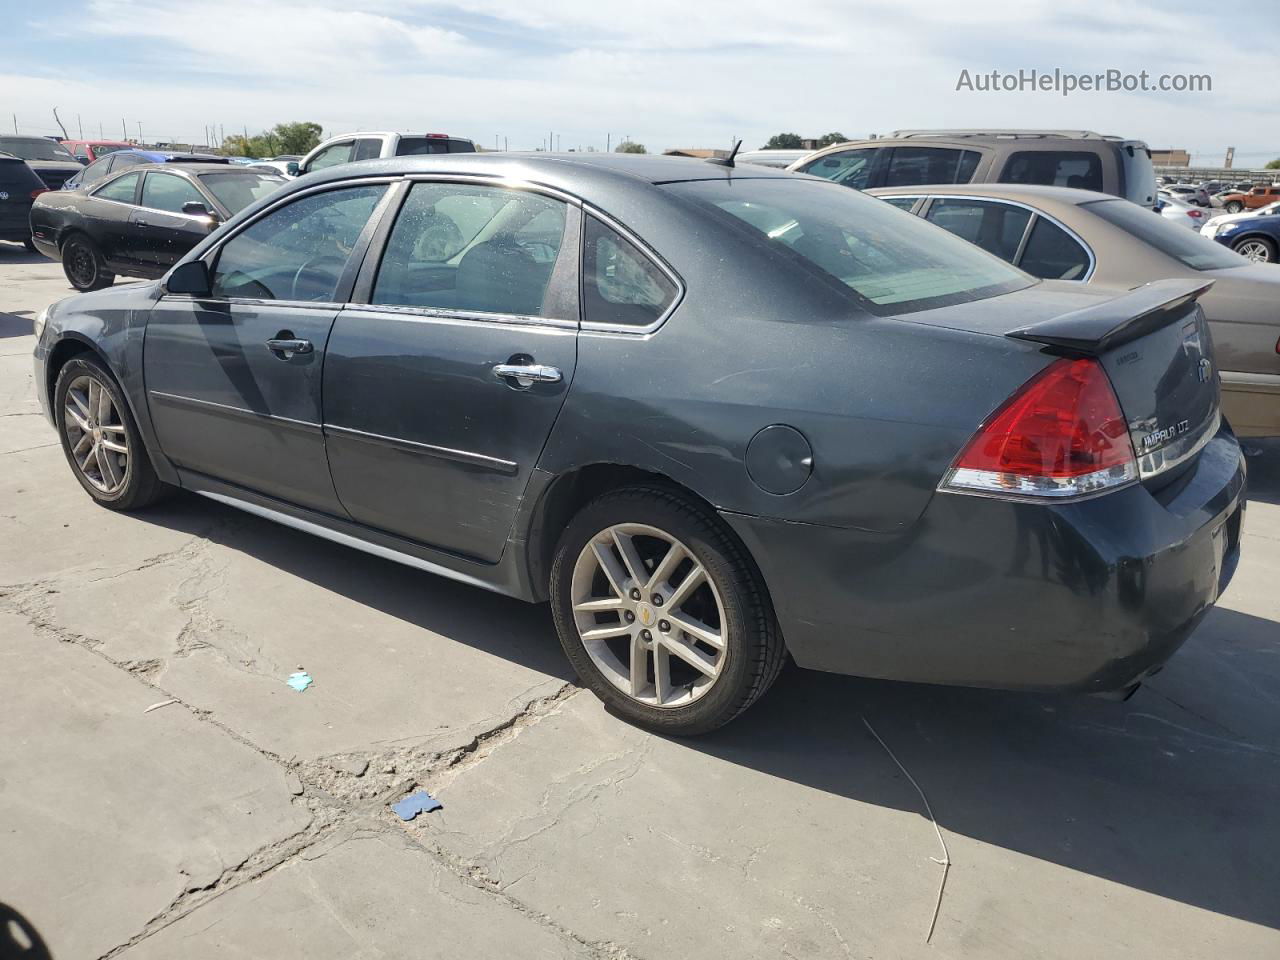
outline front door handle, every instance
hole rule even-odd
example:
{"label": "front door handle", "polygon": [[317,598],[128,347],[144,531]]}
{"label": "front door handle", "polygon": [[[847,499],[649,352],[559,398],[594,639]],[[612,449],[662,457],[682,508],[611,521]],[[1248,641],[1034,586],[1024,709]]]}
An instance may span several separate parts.
{"label": "front door handle", "polygon": [[554,383],[562,381],[562,372],[554,366],[532,363],[526,364],[500,363],[493,367],[493,372],[498,379],[513,380],[521,388],[527,388],[536,382],[549,383]]}
{"label": "front door handle", "polygon": [[311,354],[314,348],[312,342],[304,339],[288,338],[274,338],[266,341],[267,347],[275,354],[282,359],[288,360],[295,355]]}

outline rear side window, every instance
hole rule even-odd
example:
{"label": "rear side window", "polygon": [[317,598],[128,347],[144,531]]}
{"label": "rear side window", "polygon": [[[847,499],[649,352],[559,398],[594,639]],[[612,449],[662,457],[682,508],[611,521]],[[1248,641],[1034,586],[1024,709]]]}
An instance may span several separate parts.
{"label": "rear side window", "polygon": [[330,302],[335,298],[337,285],[353,247],[386,187],[381,185],[344,188],[307,196],[275,209],[227,241],[220,249],[213,271],[213,296],[221,298],[240,298],[319,302]]}
{"label": "rear side window", "polygon": [[208,205],[205,197],[189,182],[180,176],[152,171],[147,174],[143,187],[141,205],[147,208],[181,214],[184,203],[193,202]]}
{"label": "rear side window", "polygon": [[141,174],[134,172],[117,178],[107,183],[96,191],[93,195],[100,198],[124,203],[133,204],[135,199],[137,185]]}
{"label": "rear side window", "polygon": [[857,189],[863,189],[869,186],[869,176],[877,148],[862,148],[833,153],[820,158],[802,168],[798,171],[827,179]]}
{"label": "rear side window", "polygon": [[527,191],[481,185],[434,183],[414,184],[390,234],[373,290],[371,303],[522,316],[546,316],[543,303],[563,238],[566,218],[565,205],[560,201]]}
{"label": "rear side window", "polygon": [[912,147],[894,147],[884,182],[884,186],[911,186],[927,184],[966,183],[971,180],[980,156],[976,151],[931,147]]}
{"label": "rear side window", "polygon": [[583,285],[583,319],[590,323],[637,327],[646,327],[658,321],[671,305],[679,291],[676,284],[654,261],[623,236],[596,218],[587,216],[584,229]]}
{"label": "rear side window", "polygon": [[1025,151],[1012,153],[1006,162],[999,181],[1005,183],[1051,185],[1098,191],[1103,191],[1103,179],[1101,158],[1095,153],[1080,151]]}
{"label": "rear side window", "polygon": [[881,199],[893,206],[903,210],[910,211],[918,200],[919,198],[915,196],[902,197],[898,196],[892,197],[882,197]]}
{"label": "rear side window", "polygon": [[369,159],[374,159],[379,157],[382,149],[382,140],[375,138],[363,138],[356,141],[354,149],[351,156],[351,161],[357,161]]}
{"label": "rear side window", "polygon": [[936,198],[931,202],[926,218],[951,233],[979,246],[1008,262],[1013,262],[1031,217],[1029,210],[1007,204],[983,200]]}
{"label": "rear side window", "polygon": [[[1025,271],[1035,276],[1047,279],[1083,280],[1089,270],[1089,255],[1081,245],[1062,229],[1040,216],[1033,227],[1019,266]],[[1148,210],[1144,215],[1152,216]]]}

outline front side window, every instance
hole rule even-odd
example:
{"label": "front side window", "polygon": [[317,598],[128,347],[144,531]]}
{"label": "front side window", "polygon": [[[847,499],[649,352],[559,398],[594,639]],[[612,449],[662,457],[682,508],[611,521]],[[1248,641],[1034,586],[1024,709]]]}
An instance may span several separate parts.
{"label": "front side window", "polygon": [[1090,202],[1079,206],[1081,210],[1095,214],[1133,237],[1190,268],[1199,270],[1247,266],[1248,261],[1213,240],[1178,225],[1163,217],[1153,215],[1151,211],[1125,200],[1116,199]]}
{"label": "front side window", "polygon": [[566,209],[561,201],[523,190],[477,185],[441,183],[415,183],[395,221],[376,277],[371,303],[534,317],[547,316],[543,303],[564,236]]}
{"label": "front side window", "polygon": [[346,141],[332,145],[322,150],[315,156],[307,167],[307,171],[313,171],[349,162],[351,160],[354,145],[354,141]]}
{"label": "front side window", "polygon": [[191,202],[207,205],[207,200],[194,185],[181,176],[153,171],[147,174],[143,186],[141,206],[151,209],[181,214],[184,204]]}
{"label": "front side window", "polygon": [[800,168],[800,172],[816,176],[860,190],[869,186],[869,176],[877,148],[863,148],[836,152],[820,158],[807,165]]}
{"label": "front side window", "polygon": [[802,178],[708,180],[669,184],[666,189],[687,198],[775,251],[779,259],[855,297],[862,307],[872,313],[897,313],[977,300],[1024,288],[1033,282],[1028,276],[964,241],[916,217],[854,190],[833,190],[826,185]]}
{"label": "front side window", "polygon": [[627,239],[594,217],[587,217],[584,230],[583,287],[583,318],[586,322],[641,327],[655,323],[666,311],[678,293],[678,287],[652,260]]}
{"label": "front side window", "polygon": [[[1012,153],[1006,162],[999,182],[1021,184],[1051,185],[1098,191],[1103,191],[1103,179],[1101,159],[1096,153],[1079,151],[1025,151]],[[1195,188],[1189,188],[1188,192],[1193,192]]]}
{"label": "front side window", "polygon": [[[1019,265],[1025,271],[1035,276],[1047,279],[1084,280],[1088,272],[1090,260],[1088,252],[1075,240],[1061,228],[1043,217],[1038,217],[1033,227]],[[1136,207],[1149,216],[1151,212]]]}
{"label": "front side window", "polygon": [[1013,262],[1032,213],[1024,208],[991,201],[970,199],[936,198],[931,202],[926,218],[951,233],[979,246],[1008,262]]}
{"label": "front side window", "polygon": [[96,191],[93,195],[98,198],[131,204],[135,202],[137,184],[141,174],[134,172],[110,181]]}
{"label": "front side window", "polygon": [[945,147],[894,147],[885,179],[884,186],[911,186],[927,184],[966,183],[971,180],[980,155],[975,151],[946,148]]}
{"label": "front side window", "polygon": [[335,298],[337,285],[352,250],[385,189],[383,184],[344,188],[307,196],[274,210],[228,240],[219,251],[213,271],[212,290],[214,297],[319,302],[330,302]]}

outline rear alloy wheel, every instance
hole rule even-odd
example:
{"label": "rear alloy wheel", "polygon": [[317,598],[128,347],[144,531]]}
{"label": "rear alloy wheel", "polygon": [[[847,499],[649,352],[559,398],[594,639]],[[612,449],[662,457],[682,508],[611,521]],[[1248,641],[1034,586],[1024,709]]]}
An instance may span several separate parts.
{"label": "rear alloy wheel", "polygon": [[552,605],[562,644],[581,678],[612,710],[633,722],[667,734],[691,734],[709,731],[731,720],[766,691],[783,663],[783,648],[769,600],[752,563],[714,515],[672,489],[636,486],[606,494],[585,507],[566,529],[552,572]]}
{"label": "rear alloy wheel", "polygon": [[1239,242],[1232,248],[1238,253],[1253,262],[1274,263],[1277,259],[1275,244],[1266,238],[1260,237],[1250,237]]}
{"label": "rear alloy wheel", "polygon": [[62,246],[61,259],[65,275],[73,287],[83,293],[111,286],[114,282],[115,276],[107,268],[95,244],[88,237],[77,233],[67,240]]}
{"label": "rear alloy wheel", "polygon": [[88,356],[72,358],[60,371],[54,393],[56,421],[65,455],[77,479],[96,502],[111,509],[128,510],[143,507],[161,498],[168,488],[158,477],[143,446],[136,426],[115,381],[99,361]]}
{"label": "rear alloy wheel", "polygon": [[1243,205],[1236,201],[1232,201],[1225,204],[1224,209],[1229,213],[1233,214],[1241,212]]}

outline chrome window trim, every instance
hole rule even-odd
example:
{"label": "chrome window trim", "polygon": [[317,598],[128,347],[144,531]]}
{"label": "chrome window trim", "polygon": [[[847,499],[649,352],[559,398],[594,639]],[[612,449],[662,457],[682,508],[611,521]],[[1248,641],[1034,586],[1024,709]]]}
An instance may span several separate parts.
{"label": "chrome window trim", "polygon": [[381,446],[385,446],[416,454],[463,463],[508,475],[518,474],[519,466],[517,462],[478,453],[377,434],[348,427],[327,423],[322,427],[325,433]]}
{"label": "chrome window trim", "polygon": [[505,176],[500,174],[424,173],[409,173],[397,178],[411,182],[445,182],[468,183],[475,185],[494,186],[541,193],[575,206],[583,207],[583,201],[579,197],[554,187],[530,180]]}
{"label": "chrome window trim", "polygon": [[[593,216],[627,240],[664,274],[675,286],[676,292],[670,303],[660,316],[648,325],[643,326],[585,321],[585,312],[580,309],[584,316],[579,328],[585,332],[617,333],[643,336],[656,332],[679,306],[687,292],[685,284],[679,274],[663,260],[656,250],[623,224],[598,208],[583,202],[583,214]],[[580,288],[586,281],[584,270],[586,223],[584,222],[582,232],[583,251],[579,258],[579,276]]]}
{"label": "chrome window trim", "polygon": [[432,322],[437,321],[457,321],[461,323],[490,322],[502,324],[552,327],[573,331],[579,329],[579,322],[560,318],[538,317],[515,314],[492,313],[476,311],[394,304],[378,304],[349,302],[341,305],[344,311],[375,312],[395,315],[408,321]]}
{"label": "chrome window trim", "polygon": [[[1082,247],[1088,256],[1089,264],[1088,269],[1082,277],[1067,282],[1088,282],[1096,269],[1097,259],[1090,245],[1071,228],[1055,217],[1029,204],[1008,199],[977,195],[961,195],[945,193],[927,193],[919,195],[933,200],[938,199],[978,201],[1016,207],[1029,211],[1034,216],[1025,231],[1016,256],[1019,261],[1024,252],[1036,217],[1042,218],[1062,230]],[[924,219],[929,207],[923,207],[917,215]],[[1017,261],[1010,264],[1021,269]],[[905,196],[900,193],[893,196]]]}
{"label": "chrome window trim", "polygon": [[322,432],[321,424],[254,411],[250,409],[192,397],[153,390],[148,390],[148,396],[175,405],[188,405],[255,420],[266,421],[310,432]]}
{"label": "chrome window trim", "polygon": [[176,294],[165,292],[158,298],[163,301],[209,303],[266,307],[287,307],[291,309],[311,308],[337,312],[348,305],[344,302],[326,301],[305,301],[252,298],[238,298],[200,297],[188,294]]}

